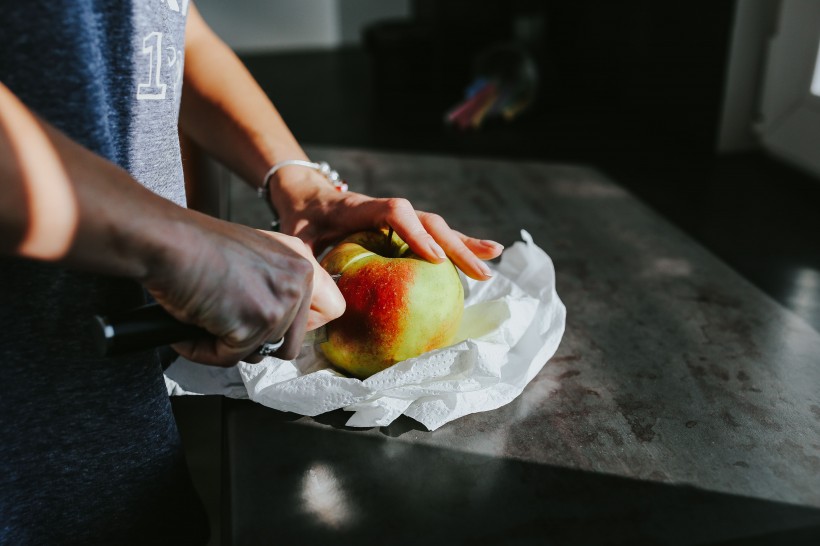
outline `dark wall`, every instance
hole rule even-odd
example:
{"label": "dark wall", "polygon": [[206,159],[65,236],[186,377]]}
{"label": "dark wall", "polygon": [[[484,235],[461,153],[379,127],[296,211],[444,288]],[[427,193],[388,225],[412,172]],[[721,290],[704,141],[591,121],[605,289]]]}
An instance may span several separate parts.
{"label": "dark wall", "polygon": [[648,130],[698,146],[711,148],[715,141],[720,113],[734,3],[729,1],[701,2],[659,2],[647,0],[623,2],[581,1],[549,3],[545,55],[561,83],[556,90],[556,99],[570,103],[586,104],[597,115],[621,120],[641,131]]}
{"label": "dark wall", "polygon": [[552,127],[563,132],[598,133],[601,142],[617,134],[643,139],[647,134],[702,151],[713,151],[718,128],[734,8],[734,0],[681,2],[580,0],[550,1],[500,0],[415,0],[413,22],[389,23],[370,28],[365,42],[372,59],[376,101],[390,111],[396,101],[402,102],[408,123],[429,125],[430,130],[440,129],[442,111],[459,99],[470,79],[474,56],[490,44],[514,41],[516,24],[529,21],[529,27],[542,30],[527,46],[539,65],[541,82],[535,107],[515,125],[517,131],[535,136]]}

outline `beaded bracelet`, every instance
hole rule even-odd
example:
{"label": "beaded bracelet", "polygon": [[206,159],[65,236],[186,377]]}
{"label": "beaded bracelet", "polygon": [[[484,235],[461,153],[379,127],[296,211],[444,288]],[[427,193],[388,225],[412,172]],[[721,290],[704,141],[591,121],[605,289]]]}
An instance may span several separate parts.
{"label": "beaded bracelet", "polygon": [[279,215],[270,198],[270,182],[274,174],[280,169],[287,166],[302,166],[316,170],[326,177],[330,183],[337,191],[342,192],[348,191],[348,185],[340,176],[337,171],[333,170],[326,161],[317,163],[301,160],[284,160],[273,165],[265,175],[262,185],[257,189],[258,197],[265,200],[271,210],[273,217],[271,224],[271,230],[278,231],[280,224]]}

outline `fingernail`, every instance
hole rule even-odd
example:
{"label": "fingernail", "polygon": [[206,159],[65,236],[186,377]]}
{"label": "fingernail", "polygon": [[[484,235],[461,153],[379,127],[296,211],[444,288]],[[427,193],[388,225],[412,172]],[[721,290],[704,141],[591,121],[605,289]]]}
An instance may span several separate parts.
{"label": "fingernail", "polygon": [[489,278],[493,277],[493,274],[489,267],[488,267],[486,263],[482,262],[478,262],[478,267],[483,274],[487,277]]}
{"label": "fingernail", "polygon": [[484,246],[496,249],[504,249],[505,247],[499,243],[496,242],[491,240],[481,240],[480,243]]}
{"label": "fingernail", "polygon": [[442,260],[446,259],[446,254],[442,248],[434,241],[431,240],[428,246],[431,251],[440,259]]}

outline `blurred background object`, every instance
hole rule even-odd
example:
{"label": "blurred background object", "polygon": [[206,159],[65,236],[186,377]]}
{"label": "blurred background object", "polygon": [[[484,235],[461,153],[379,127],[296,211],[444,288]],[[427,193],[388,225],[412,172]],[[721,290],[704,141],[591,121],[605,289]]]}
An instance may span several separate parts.
{"label": "blurred background object", "polygon": [[496,44],[478,53],[474,60],[474,78],[466,90],[464,100],[449,111],[445,117],[445,121],[462,129],[479,129],[485,120],[502,119],[510,122],[526,111],[535,99],[540,71],[526,44],[518,43],[508,44]]}

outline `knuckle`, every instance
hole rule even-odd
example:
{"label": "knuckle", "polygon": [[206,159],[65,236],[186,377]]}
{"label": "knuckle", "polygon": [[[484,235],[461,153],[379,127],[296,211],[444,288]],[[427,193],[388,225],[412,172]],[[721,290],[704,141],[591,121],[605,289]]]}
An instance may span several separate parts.
{"label": "knuckle", "polygon": [[240,326],[229,331],[224,335],[222,337],[223,346],[227,348],[233,349],[245,346],[251,337],[251,329],[246,326]]}
{"label": "knuckle", "polygon": [[460,263],[469,264],[476,260],[475,256],[470,250],[465,247],[459,247],[452,250],[454,260]]}
{"label": "knuckle", "polygon": [[288,235],[284,235],[290,247],[297,252],[304,254],[305,253],[309,253],[309,249],[306,244],[303,240],[295,236]]}
{"label": "knuckle", "polygon": [[300,258],[302,259],[295,260],[291,268],[293,272],[298,278],[304,282],[305,278],[312,278],[313,273],[314,269],[313,265],[306,258]]}
{"label": "knuckle", "polygon": [[426,221],[430,224],[438,226],[447,226],[446,222],[443,217],[438,214],[434,213],[426,213],[425,216]]}
{"label": "knuckle", "polygon": [[412,213],[414,209],[410,201],[404,198],[391,198],[387,200],[387,207],[390,214],[394,216],[397,215],[403,215],[408,213]]}
{"label": "knuckle", "polygon": [[277,317],[277,322],[283,319],[285,315],[284,310],[291,309],[302,301],[306,293],[306,283],[304,283],[295,280],[288,282],[283,282],[279,284],[276,290],[276,298],[280,304],[276,308],[279,313]]}
{"label": "knuckle", "polygon": [[270,305],[265,308],[261,311],[261,317],[265,324],[266,328],[272,325],[276,325],[283,320],[284,317],[281,306],[274,305]]}

